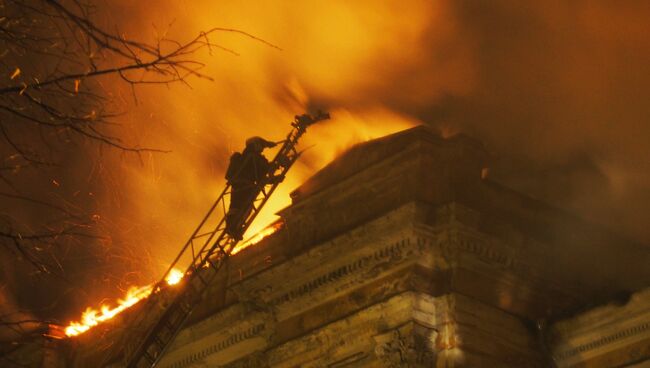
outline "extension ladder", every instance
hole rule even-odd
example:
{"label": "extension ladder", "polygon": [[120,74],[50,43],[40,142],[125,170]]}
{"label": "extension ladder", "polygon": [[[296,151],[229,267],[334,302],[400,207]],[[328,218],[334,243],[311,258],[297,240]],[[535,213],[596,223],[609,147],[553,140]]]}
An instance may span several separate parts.
{"label": "extension ladder", "polygon": [[[191,259],[191,263],[186,270],[179,289],[172,294],[170,303],[164,308],[158,319],[147,328],[143,329],[144,333],[136,333],[135,341],[127,342],[123,345],[124,350],[125,366],[129,368],[145,368],[153,367],[158,363],[173,340],[180,331],[195,307],[202,299],[208,286],[214,279],[239,241],[227,234],[225,220],[232,187],[228,183],[221,194],[192,234],[166,272],[165,275],[185,260]],[[307,127],[321,120],[329,119],[329,114],[319,112],[317,116],[304,115],[296,116],[292,124],[292,129],[275,157],[270,163],[266,178],[279,176],[283,177],[301,154],[296,148],[298,141],[306,131]],[[246,217],[240,220],[243,231],[246,231],[280,183],[276,181],[259,183],[257,190],[258,194],[251,203]],[[163,283],[159,282],[154,289],[154,294],[161,291]]]}

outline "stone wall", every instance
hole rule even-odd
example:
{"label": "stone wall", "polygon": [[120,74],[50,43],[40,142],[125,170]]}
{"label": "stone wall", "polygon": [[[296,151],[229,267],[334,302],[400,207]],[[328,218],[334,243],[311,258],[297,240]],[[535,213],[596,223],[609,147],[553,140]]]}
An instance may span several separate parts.
{"label": "stone wall", "polygon": [[[411,366],[434,367],[477,365],[499,367],[542,367],[541,357],[537,349],[535,337],[520,318],[476,298],[464,294],[455,286],[459,282],[457,265],[483,258],[501,267],[503,260],[488,246],[483,251],[474,246],[458,247],[454,240],[467,232],[455,223],[424,224],[422,215],[431,211],[428,205],[412,202],[331,240],[322,243],[295,257],[229,286],[237,296],[238,302],[183,331],[159,366],[173,368],[211,366],[245,367],[268,366],[276,367]],[[455,206],[447,207],[445,211],[454,211]]]}

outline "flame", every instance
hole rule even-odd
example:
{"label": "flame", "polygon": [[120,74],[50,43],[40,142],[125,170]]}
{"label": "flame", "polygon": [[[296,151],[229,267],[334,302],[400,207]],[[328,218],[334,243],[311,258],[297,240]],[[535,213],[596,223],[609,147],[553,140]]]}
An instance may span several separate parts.
{"label": "flame", "polygon": [[283,221],[278,221],[271,224],[255,234],[255,235],[249,238],[245,241],[237,245],[233,250],[231,254],[236,254],[245,249],[258,243],[265,238],[276,232],[283,227]]}
{"label": "flame", "polygon": [[[114,237],[114,244],[124,244],[125,259],[132,260],[131,269],[141,266],[141,257],[131,257],[130,249],[154,255],[153,264],[165,264],[173,259],[202,214],[225,185],[224,173],[231,153],[243,149],[246,138],[258,135],[275,142],[286,135],[293,115],[319,108],[329,111],[333,119],[311,127],[298,148],[305,151],[244,236],[254,236],[234,249],[233,254],[246,249],[277,230],[272,224],[278,219],[275,213],[291,203],[289,193],[350,146],[416,125],[420,121],[384,105],[385,97],[395,92],[409,103],[440,94],[441,85],[456,85],[451,77],[463,64],[433,68],[435,79],[410,76],[391,66],[409,60],[406,70],[426,62],[428,57],[418,47],[424,32],[435,26],[443,36],[452,31],[444,8],[433,14],[426,10],[438,3],[420,0],[402,7],[407,17],[393,17],[394,6],[382,5],[370,13],[347,1],[311,9],[306,4],[283,7],[267,4],[248,11],[260,11],[261,18],[253,20],[235,3],[219,3],[219,12],[205,11],[214,8],[214,3],[202,0],[182,5],[187,16],[180,17],[168,37],[184,40],[200,31],[235,21],[236,28],[249,31],[283,47],[282,52],[230,34],[220,35],[219,42],[245,55],[238,59],[209,58],[207,54],[197,54],[197,58],[206,64],[205,72],[219,82],[191,79],[192,93],[174,86],[169,89],[145,88],[138,92],[138,107],[128,98],[116,98],[119,109],[130,112],[119,118],[119,136],[132,137],[148,146],[174,152],[166,155],[146,153],[132,160],[115,151],[102,156],[102,163],[111,170],[99,170],[97,180],[105,184],[101,200],[101,217],[111,219],[107,229]],[[167,24],[178,2],[164,0],[159,7],[139,7],[137,21],[125,25],[127,33],[147,35],[151,24]],[[114,96],[131,96],[130,86],[117,83],[111,85]],[[278,29],[276,24],[294,23],[294,29]],[[118,0],[116,4],[128,4],[130,10],[132,1]],[[300,29],[301,37],[295,38],[295,29]],[[264,154],[271,160],[275,150]],[[304,14],[319,14],[315,17],[297,16]],[[402,80],[410,81],[405,86],[397,82]],[[440,42],[427,37],[426,42]],[[223,18],[214,14],[230,14]]]}
{"label": "flame", "polygon": [[165,280],[168,284],[169,285],[175,285],[179,283],[183,277],[184,275],[182,272],[177,269],[173,268],[170,272],[165,279]]}
{"label": "flame", "polygon": [[[80,321],[71,322],[65,329],[65,334],[69,337],[77,336],[100,324],[113,318],[120,313],[141,301],[151,295],[155,286],[152,284],[141,287],[134,286],[129,288],[124,298],[117,301],[117,306],[111,307],[107,305],[102,305],[99,310],[89,307],[83,312]],[[180,270],[172,269],[165,279],[169,286],[178,284],[184,275]]]}
{"label": "flame", "polygon": [[[116,307],[110,307],[106,305],[102,305],[99,310],[89,307],[83,312],[80,321],[71,322],[65,329],[65,335],[71,337],[79,335],[100,324],[113,318],[118,314],[150,296],[153,292],[155,286],[151,284],[141,287],[132,287],[127,291],[126,296],[122,299],[118,299]],[[235,254],[245,249],[258,243],[265,238],[279,230],[284,225],[280,220],[268,226],[233,249],[232,254]],[[171,286],[178,284],[182,279],[184,275],[182,271],[175,268],[169,272],[165,278],[166,283]]]}
{"label": "flame", "polygon": [[[283,225],[282,221],[277,220],[276,212],[290,204],[289,193],[316,169],[320,168],[340,154],[351,145],[378,137],[416,125],[417,121],[379,108],[362,114],[352,113],[344,109],[334,111],[337,117],[332,123],[311,129],[317,134],[306,137],[304,147],[318,146],[319,150],[306,150],[303,160],[308,164],[302,163],[293,168],[283,184],[262,211],[256,222],[246,234],[255,234],[234,248],[232,255],[258,243],[263,239],[278,231]],[[99,311],[89,307],[83,314],[80,322],[72,322],[65,330],[67,336],[76,336],[103,322],[113,318],[117,314],[146,298],[153,292],[153,285],[149,285],[139,288],[130,288],[124,300],[118,300],[117,307],[102,306]],[[179,283],[183,276],[181,271],[174,269],[164,278],[168,285],[174,285]],[[379,126],[374,126],[369,122],[378,120],[384,123]],[[341,131],[346,131],[345,138],[342,139]]]}
{"label": "flame", "polygon": [[[121,96],[116,103],[127,114],[120,116],[118,136],[134,137],[135,143],[171,151],[167,154],[146,153],[131,159],[116,151],[102,156],[102,163],[112,170],[98,170],[97,182],[105,183],[105,194],[100,198],[102,215],[116,244],[123,244],[125,269],[141,268],[141,259],[132,260],[131,250],[153,255],[152,264],[167,264],[177,255],[178,249],[225,184],[224,173],[232,153],[243,149],[247,137],[258,136],[275,141],[285,138],[294,115],[320,108],[331,113],[333,119],[311,126],[298,146],[304,153],[244,236],[248,238],[278,219],[275,213],[290,204],[289,193],[351,145],[398,131],[420,123],[416,119],[384,104],[386,96],[394,93],[409,101],[440,94],[440,84],[452,83],[446,67],[436,69],[434,80],[394,70],[393,64],[406,62],[408,70],[429,60],[419,47],[424,32],[441,28],[440,38],[454,30],[442,4],[421,0],[399,7],[407,18],[393,17],[394,5],[378,4],[370,14],[362,6],[343,1],[323,3],[308,2],[279,7],[263,1],[258,8],[245,10],[234,2],[220,2],[216,13],[214,2],[200,0],[183,4],[182,14],[168,31],[170,38],[184,40],[203,30],[233,22],[233,27],[248,31],[282,47],[282,52],[234,34],[218,35],[214,41],[241,54],[241,59],[211,57],[207,51],[196,55],[196,59],[206,64],[204,72],[217,82],[191,78],[192,92],[180,84],[165,88],[143,88],[138,91],[138,104],[130,100],[131,88],[118,81],[110,86],[115,96]],[[169,24],[179,2],[164,0],[154,9],[123,0],[109,3],[128,5],[128,9],[138,9],[138,16],[124,26],[127,33],[153,37],[151,24]],[[402,80],[416,84],[397,92]],[[276,27],[287,22],[296,25],[293,30]],[[260,12],[255,20],[245,14],[250,11]],[[271,160],[275,151],[269,150],[264,154]],[[300,29],[301,37],[295,38],[295,29]],[[319,16],[303,18],[304,13]],[[427,42],[441,42],[426,38]]]}

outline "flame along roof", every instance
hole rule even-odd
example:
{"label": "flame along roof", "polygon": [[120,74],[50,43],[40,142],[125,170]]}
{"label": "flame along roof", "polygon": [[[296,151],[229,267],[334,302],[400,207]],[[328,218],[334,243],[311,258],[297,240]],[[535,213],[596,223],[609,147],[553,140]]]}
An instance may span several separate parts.
{"label": "flame along roof", "polygon": [[422,141],[431,142],[438,146],[453,147],[474,150],[475,157],[479,159],[484,166],[492,159],[482,143],[478,140],[461,133],[445,138],[435,129],[426,125],[419,125],[414,127],[382,137],[357,144],[349,148],[334,160],[309,178],[298,188],[291,193],[294,204],[306,197],[310,196],[370,166],[402,151],[407,147]]}

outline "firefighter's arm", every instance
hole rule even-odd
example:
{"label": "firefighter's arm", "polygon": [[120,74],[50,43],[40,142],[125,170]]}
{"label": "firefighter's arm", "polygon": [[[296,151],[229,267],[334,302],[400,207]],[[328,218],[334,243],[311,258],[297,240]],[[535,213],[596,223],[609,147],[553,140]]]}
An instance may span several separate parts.
{"label": "firefighter's arm", "polygon": [[281,183],[285,178],[285,176],[283,175],[274,175],[270,177],[269,177],[268,181],[270,184],[274,184]]}
{"label": "firefighter's arm", "polygon": [[274,166],[274,164],[268,163],[267,170],[268,168],[268,177],[267,182],[270,184],[275,184],[280,183],[284,180],[285,176],[281,174],[280,175],[274,174],[277,172],[278,168],[277,166]]}

